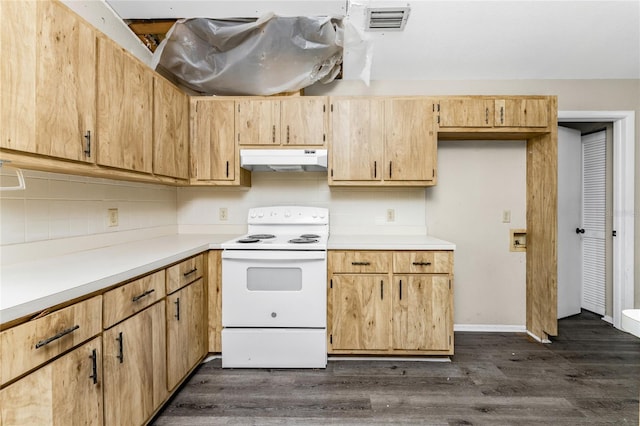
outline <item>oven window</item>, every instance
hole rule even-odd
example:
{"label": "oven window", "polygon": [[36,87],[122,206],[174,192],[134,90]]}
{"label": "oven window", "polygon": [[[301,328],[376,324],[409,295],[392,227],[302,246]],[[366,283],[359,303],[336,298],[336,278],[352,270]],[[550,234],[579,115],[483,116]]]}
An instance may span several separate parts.
{"label": "oven window", "polygon": [[301,268],[289,268],[249,267],[247,270],[247,289],[250,291],[298,291],[302,290],[302,272]]}

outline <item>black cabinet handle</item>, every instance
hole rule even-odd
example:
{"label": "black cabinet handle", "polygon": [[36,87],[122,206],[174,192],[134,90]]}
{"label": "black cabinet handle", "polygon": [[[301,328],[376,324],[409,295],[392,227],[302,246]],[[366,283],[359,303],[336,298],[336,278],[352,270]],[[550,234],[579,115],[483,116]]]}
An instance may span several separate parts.
{"label": "black cabinet handle", "polygon": [[389,164],[389,176],[391,179],[392,175],[392,161],[390,161]]}
{"label": "black cabinet handle", "polygon": [[174,315],[178,322],[179,320],[180,322],[180,298],[177,298],[176,302],[173,303],[176,305],[176,314]]}
{"label": "black cabinet handle", "polygon": [[583,234],[585,233],[585,229],[581,228],[576,228],[576,233],[579,234]]}
{"label": "black cabinet handle", "polygon": [[139,295],[135,296],[132,298],[132,302],[135,302],[151,294],[155,291],[155,289],[152,289],[148,290]]}
{"label": "black cabinet handle", "polygon": [[402,280],[399,280],[399,299],[402,300]]}
{"label": "black cabinet handle", "polygon": [[124,360],[123,345],[123,333],[119,332],[118,336],[116,339],[118,342],[118,353],[117,358],[121,364],[122,364]]}
{"label": "black cabinet handle", "polygon": [[93,349],[91,354],[90,357],[92,361],[92,374],[88,377],[93,380],[93,384],[97,384],[98,379],[97,368],[97,354],[96,349]]}
{"label": "black cabinet handle", "polygon": [[272,143],[275,143],[276,141],[276,127],[274,124],[272,127]]}
{"label": "black cabinet handle", "polygon": [[421,262],[413,262],[412,264],[416,266],[430,266],[431,264],[431,262],[423,262],[419,261]]}
{"label": "black cabinet handle", "polygon": [[384,289],[383,291],[384,285],[384,283],[382,279],[381,281],[380,292],[381,296],[381,300],[383,300],[383,295]]}
{"label": "black cabinet handle", "polygon": [[370,262],[366,262],[367,261],[363,262],[351,262],[352,265],[357,266],[369,266],[370,264]]}
{"label": "black cabinet handle", "polygon": [[290,128],[288,124],[287,126],[287,130],[286,143],[289,144],[290,142]]}
{"label": "black cabinet handle", "polygon": [[193,268],[193,269],[185,273],[183,273],[183,276],[186,277],[191,274],[197,271],[197,268]]}
{"label": "black cabinet handle", "polygon": [[377,176],[377,161],[374,161],[374,178],[378,177]]}
{"label": "black cabinet handle", "polygon": [[65,329],[51,337],[48,338],[40,341],[36,343],[35,348],[36,349],[37,349],[48,344],[69,334],[80,328],[79,324],[74,326],[66,329]]}
{"label": "black cabinet handle", "polygon": [[85,135],[84,134],[85,142],[85,147],[84,151],[85,155],[90,157],[91,155],[91,131],[89,130],[88,129]]}
{"label": "black cabinet handle", "polygon": [[226,161],[226,177],[229,177],[229,161]]}

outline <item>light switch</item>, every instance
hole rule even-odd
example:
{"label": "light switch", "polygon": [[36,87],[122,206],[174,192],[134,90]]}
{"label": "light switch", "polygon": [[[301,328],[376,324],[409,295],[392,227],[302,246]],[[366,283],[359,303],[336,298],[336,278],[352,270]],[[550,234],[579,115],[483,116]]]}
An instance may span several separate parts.
{"label": "light switch", "polygon": [[509,210],[503,210],[502,217],[502,222],[505,223],[510,223],[511,221],[511,211]]}

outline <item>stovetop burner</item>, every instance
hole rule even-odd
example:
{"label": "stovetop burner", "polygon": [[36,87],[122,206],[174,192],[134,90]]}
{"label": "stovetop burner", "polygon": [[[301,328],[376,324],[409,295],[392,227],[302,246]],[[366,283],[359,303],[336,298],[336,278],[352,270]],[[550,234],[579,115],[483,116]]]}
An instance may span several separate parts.
{"label": "stovetop burner", "polygon": [[243,238],[236,241],[239,243],[255,243],[260,241],[260,239],[256,238],[246,237],[247,238]]}
{"label": "stovetop burner", "polygon": [[311,238],[305,238],[301,237],[299,238],[295,238],[287,241],[290,243],[295,244],[300,244],[317,243],[318,241],[317,239]]}
{"label": "stovetop burner", "polygon": [[265,234],[267,233],[263,234],[252,234],[247,236],[246,238],[251,239],[259,239],[257,240],[264,239],[270,239],[275,238],[275,235],[271,234]]}
{"label": "stovetop burner", "polygon": [[316,234],[303,234],[298,238],[311,239],[316,239],[320,238],[320,235]]}

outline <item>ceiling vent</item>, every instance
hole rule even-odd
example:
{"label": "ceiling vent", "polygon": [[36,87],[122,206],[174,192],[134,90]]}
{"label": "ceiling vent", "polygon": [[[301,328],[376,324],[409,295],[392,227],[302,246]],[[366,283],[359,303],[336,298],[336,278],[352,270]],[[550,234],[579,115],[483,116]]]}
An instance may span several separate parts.
{"label": "ceiling vent", "polygon": [[366,8],[367,14],[365,31],[403,31],[409,15],[410,9],[409,7],[395,7],[391,8]]}

